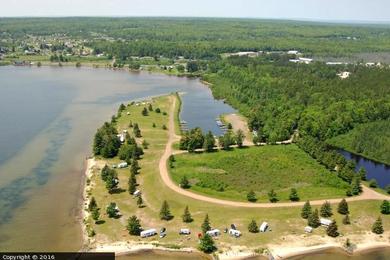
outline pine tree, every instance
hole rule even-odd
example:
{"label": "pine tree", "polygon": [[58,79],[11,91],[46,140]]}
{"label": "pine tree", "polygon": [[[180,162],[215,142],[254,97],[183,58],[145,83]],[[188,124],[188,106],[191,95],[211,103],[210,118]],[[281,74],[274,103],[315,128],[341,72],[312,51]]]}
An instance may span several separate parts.
{"label": "pine tree", "polygon": [[145,106],[142,111],[142,115],[144,116],[148,116],[148,111]]}
{"label": "pine tree", "polygon": [[214,242],[214,241],[210,235],[206,234],[200,239],[199,248],[200,251],[207,253],[211,253],[216,250],[216,248]]}
{"label": "pine tree", "polygon": [[348,214],[346,214],[343,219],[342,222],[344,225],[349,225],[350,223],[350,219]]}
{"label": "pine tree", "polygon": [[148,110],[152,112],[153,110],[152,104],[149,104],[148,109]]}
{"label": "pine tree", "polygon": [[239,129],[236,134],[236,138],[235,136],[236,142],[238,147],[241,148],[243,146],[243,142],[245,138],[244,132],[240,129]]}
{"label": "pine tree", "polygon": [[204,148],[206,152],[212,152],[215,146],[215,140],[214,136],[210,130],[205,136],[204,140],[203,147]]}
{"label": "pine tree", "polygon": [[332,214],[332,209],[330,204],[327,200],[326,203],[325,201],[321,207],[320,211],[320,215],[323,217],[330,217],[334,214]]}
{"label": "pine tree", "polygon": [[131,173],[130,177],[129,178],[129,183],[128,181],[129,188],[128,190],[130,194],[134,194],[134,193],[136,190],[136,185],[137,185],[136,181],[136,177],[134,173]]}
{"label": "pine tree", "polygon": [[367,175],[367,173],[365,168],[363,167],[361,167],[358,172],[358,174],[361,180],[366,181],[367,179],[366,173]]}
{"label": "pine tree", "polygon": [[299,197],[296,189],[294,188],[292,188],[290,193],[289,198],[291,201],[299,201]]}
{"label": "pine tree", "polygon": [[359,177],[355,177],[352,182],[351,185],[351,191],[353,195],[357,195],[361,193],[362,191],[361,183],[360,179],[360,175]]}
{"label": "pine tree", "polygon": [[131,175],[132,174],[137,175],[139,172],[138,171],[140,168],[137,160],[134,158],[132,161],[130,168]]}
{"label": "pine tree", "polygon": [[164,200],[161,208],[160,211],[159,215],[161,220],[165,220],[168,221],[172,219],[174,217],[171,214],[169,207],[169,206],[166,200]]}
{"label": "pine tree", "polygon": [[339,213],[344,215],[349,214],[349,210],[347,201],[344,199],[342,199],[338,205],[338,213]]}
{"label": "pine tree", "polygon": [[204,234],[208,231],[211,230],[210,222],[209,221],[209,217],[207,213],[205,217],[205,218],[201,226],[202,230]]}
{"label": "pine tree", "polygon": [[134,215],[128,219],[127,229],[130,235],[139,236],[141,231],[141,229],[140,220]]}
{"label": "pine tree", "polygon": [[98,208],[96,201],[94,197],[93,196],[89,202],[88,207],[88,209],[90,212],[96,208]]}
{"label": "pine tree", "polygon": [[116,217],[117,212],[116,207],[116,203],[111,202],[107,207],[106,210],[106,212],[109,218],[113,218]]}
{"label": "pine tree", "polygon": [[372,232],[376,234],[382,234],[384,231],[381,217],[378,217],[378,218],[374,223],[372,227]]}
{"label": "pine tree", "polygon": [[258,233],[259,231],[259,230],[258,226],[255,220],[252,220],[248,226],[248,231],[252,233]]}
{"label": "pine tree", "polygon": [[144,207],[143,206],[143,200],[141,195],[139,195],[137,199],[137,206],[140,208]]}
{"label": "pine tree", "polygon": [[256,202],[257,200],[257,198],[255,192],[252,190],[248,192],[247,196],[247,200],[251,202]]}
{"label": "pine tree", "polygon": [[335,220],[334,219],[328,227],[327,226],[326,232],[328,236],[335,237],[339,236],[338,228]]}
{"label": "pine tree", "polygon": [[184,189],[186,189],[190,188],[190,184],[188,179],[187,179],[186,175],[184,175],[181,180],[180,183],[180,187]]}
{"label": "pine tree", "polygon": [[187,205],[184,211],[184,214],[182,215],[182,219],[184,223],[189,223],[193,221],[191,214],[190,214],[188,206]]}
{"label": "pine tree", "polygon": [[93,220],[95,220],[95,224],[99,219],[100,215],[99,210],[98,208],[94,208],[91,213]]}
{"label": "pine tree", "polygon": [[309,201],[306,201],[302,209],[301,214],[302,218],[307,219],[308,219],[311,213],[312,213],[312,209]]}
{"label": "pine tree", "polygon": [[381,205],[380,208],[380,210],[382,214],[386,214],[386,215],[390,214],[390,204],[388,200],[384,200]]}
{"label": "pine tree", "polygon": [[276,203],[278,200],[276,192],[272,189],[268,194],[269,201],[272,203]]}
{"label": "pine tree", "polygon": [[315,228],[319,227],[320,225],[320,223],[318,211],[316,208],[315,211],[311,214],[310,215],[308,219],[308,226]]}

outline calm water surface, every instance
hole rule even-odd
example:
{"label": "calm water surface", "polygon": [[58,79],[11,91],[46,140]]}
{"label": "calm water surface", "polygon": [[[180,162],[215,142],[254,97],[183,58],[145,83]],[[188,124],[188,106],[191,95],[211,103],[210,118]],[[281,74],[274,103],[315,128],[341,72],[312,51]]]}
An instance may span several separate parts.
{"label": "calm water surface", "polygon": [[370,251],[356,254],[352,256],[347,255],[346,253],[339,249],[333,249],[325,250],[321,252],[310,254],[304,256],[300,256],[289,258],[289,260],[313,260],[311,259],[320,260],[383,260],[390,259],[390,249],[388,248],[383,248],[381,249],[372,250]]}
{"label": "calm water surface", "polygon": [[367,173],[367,180],[376,179],[378,183],[378,184],[381,188],[385,188],[388,185],[390,185],[390,166],[370,160],[358,155],[353,154],[347,151],[342,150],[338,151],[347,159],[350,160],[354,160],[356,163],[356,170],[361,169],[359,168],[364,167],[366,169]]}
{"label": "calm water surface", "polygon": [[114,114],[121,102],[178,91],[185,93],[181,117],[191,126],[200,126],[206,130],[211,130],[216,134],[221,134],[214,120],[219,114],[233,112],[232,108],[220,101],[214,100],[209,89],[197,80],[144,73],[130,73],[122,71],[113,71],[101,69],[44,67],[40,68],[20,67],[0,67],[0,250],[42,250],[65,251],[78,250],[81,246],[82,239],[78,216],[84,163],[84,158],[91,153],[92,138],[97,128]]}

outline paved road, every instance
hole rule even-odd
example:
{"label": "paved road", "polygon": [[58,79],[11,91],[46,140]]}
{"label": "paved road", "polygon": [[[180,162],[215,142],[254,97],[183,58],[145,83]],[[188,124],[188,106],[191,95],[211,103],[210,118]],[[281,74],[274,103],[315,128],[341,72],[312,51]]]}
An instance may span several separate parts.
{"label": "paved road", "polygon": [[[234,201],[225,200],[209,197],[191,192],[191,191],[183,189],[176,185],[171,179],[168,172],[167,161],[169,157],[173,153],[172,144],[180,140],[180,136],[175,134],[175,121],[174,123],[176,101],[176,97],[171,96],[172,101],[172,105],[169,112],[169,119],[168,132],[169,136],[164,153],[160,160],[159,165],[160,176],[165,184],[167,186],[174,191],[182,195],[201,201],[227,206],[253,208],[264,208],[287,207],[303,206],[304,202],[305,201],[297,202],[263,203],[238,202]],[[389,200],[390,196],[383,195],[363,185],[363,190],[362,195],[346,198],[347,201],[378,200]],[[310,201],[311,205],[320,205],[327,201],[331,203],[338,203],[342,198],[336,199]]]}

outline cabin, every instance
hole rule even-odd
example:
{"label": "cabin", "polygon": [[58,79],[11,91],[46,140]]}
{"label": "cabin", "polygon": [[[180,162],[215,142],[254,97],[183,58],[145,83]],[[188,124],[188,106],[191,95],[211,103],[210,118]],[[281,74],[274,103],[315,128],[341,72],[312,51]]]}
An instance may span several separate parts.
{"label": "cabin", "polygon": [[205,233],[212,237],[215,237],[220,235],[221,234],[220,231],[221,230],[215,229],[208,231]]}
{"label": "cabin", "polygon": [[229,229],[228,234],[229,232],[229,235],[236,237],[240,237],[241,236],[241,232],[235,229]]}
{"label": "cabin", "polygon": [[139,190],[137,190],[132,194],[137,197],[141,195],[141,191]]}
{"label": "cabin", "polygon": [[269,226],[267,222],[263,222],[260,227],[260,229],[259,227],[260,232],[266,232],[266,230],[267,230]]}
{"label": "cabin", "polygon": [[120,168],[118,169],[123,168],[124,168],[128,167],[128,163],[126,162],[121,162],[123,163],[119,163],[117,166],[117,168]]}
{"label": "cabin", "polygon": [[147,229],[149,230],[142,231],[140,234],[141,237],[143,238],[150,237],[156,235],[157,235],[157,233],[156,229]]}
{"label": "cabin", "polygon": [[320,224],[323,226],[328,227],[332,222],[332,220],[326,219],[324,218],[320,218]]}
{"label": "cabin", "polygon": [[308,226],[307,225],[304,229],[305,232],[308,233],[312,233],[313,229],[312,227]]}
{"label": "cabin", "polygon": [[187,235],[191,234],[190,229],[186,228],[182,228],[181,230],[180,228],[179,234],[182,235]]}

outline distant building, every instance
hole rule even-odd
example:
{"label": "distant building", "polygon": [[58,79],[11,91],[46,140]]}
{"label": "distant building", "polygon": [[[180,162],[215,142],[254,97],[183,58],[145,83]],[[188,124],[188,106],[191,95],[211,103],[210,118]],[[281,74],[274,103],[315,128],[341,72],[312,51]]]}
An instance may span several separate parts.
{"label": "distant building", "polygon": [[345,79],[349,77],[351,73],[346,71],[336,74],[342,79]]}

